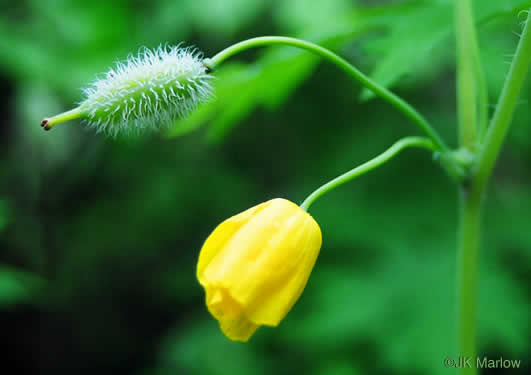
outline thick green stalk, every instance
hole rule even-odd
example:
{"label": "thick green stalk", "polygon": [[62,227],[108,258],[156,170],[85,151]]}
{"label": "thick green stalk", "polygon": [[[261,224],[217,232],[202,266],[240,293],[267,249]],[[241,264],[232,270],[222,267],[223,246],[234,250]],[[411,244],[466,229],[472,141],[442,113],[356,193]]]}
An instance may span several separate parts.
{"label": "thick green stalk", "polygon": [[472,367],[463,367],[458,370],[461,375],[475,375],[477,371],[475,367],[476,347],[476,325],[478,262],[478,255],[480,239],[481,207],[483,196],[483,192],[476,192],[472,193],[463,187],[460,192],[460,208],[459,212],[460,220],[460,224],[458,242],[457,265],[457,325],[458,347],[459,358],[467,359],[472,358],[471,363]]}
{"label": "thick green stalk", "polygon": [[225,49],[209,59],[204,59],[204,64],[212,70],[223,61],[236,54],[251,48],[279,44],[287,45],[307,50],[324,58],[337,66],[344,71],[351,77],[389,103],[408,117],[432,139],[438,151],[445,152],[449,152],[448,148],[438,134],[425,118],[410,105],[402,99],[374,81],[360,71],[344,59],[327,49],[315,44],[302,40],[288,37],[270,36],[249,39],[235,44]]}
{"label": "thick green stalk", "polygon": [[474,363],[476,355],[476,323],[478,256],[480,237],[481,207],[487,183],[498,156],[506,134],[510,126],[519,95],[531,63],[531,37],[528,26],[531,22],[531,8],[520,40],[520,41],[494,115],[489,128],[484,142],[481,146],[472,177],[468,185],[462,187],[461,193],[460,222],[458,260],[458,350],[460,358],[472,358],[472,368],[464,367],[459,370],[461,375],[473,375],[477,373]]}
{"label": "thick green stalk", "polygon": [[410,147],[414,147],[427,149],[431,151],[435,151],[435,146],[430,139],[423,137],[405,137],[394,143],[391,147],[381,154],[367,162],[337,177],[320,187],[307,197],[301,205],[301,208],[307,211],[311,204],[320,197],[328,192],[341,185],[374,169],[387,162],[403,150]]}

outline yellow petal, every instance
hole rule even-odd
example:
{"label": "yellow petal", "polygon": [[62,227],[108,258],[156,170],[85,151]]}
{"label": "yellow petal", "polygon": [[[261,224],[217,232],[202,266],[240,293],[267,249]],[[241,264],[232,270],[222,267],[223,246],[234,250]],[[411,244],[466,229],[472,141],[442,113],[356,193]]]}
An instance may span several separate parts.
{"label": "yellow petal", "polygon": [[302,292],[315,262],[321,245],[321,233],[317,224],[310,215],[292,202],[281,199],[274,199],[252,217],[225,245],[223,252],[218,255],[206,272],[206,279],[218,286],[224,287],[243,308],[250,320],[257,324],[277,325],[291,308]]}
{"label": "yellow petal", "polygon": [[281,232],[286,233],[292,231],[295,220],[287,220],[293,217],[296,212],[292,206],[299,210],[298,206],[290,202],[278,199],[265,202],[262,209],[258,211],[238,230],[232,233],[230,238],[223,245],[211,260],[208,267],[204,269],[203,279],[210,284],[220,286],[230,290],[232,295],[240,304],[245,305],[249,304],[248,295],[254,294],[254,289],[265,281],[270,284],[272,280],[268,276],[277,273],[276,264],[271,264],[271,261],[278,263],[282,257],[289,257],[288,253],[280,253],[274,250],[279,246],[279,241],[286,235],[277,235]]}
{"label": "yellow petal", "polygon": [[261,295],[262,298],[258,299],[251,305],[247,307],[247,315],[251,321],[260,324],[275,326],[279,324],[280,322],[291,309],[302,293],[306,285],[317,258],[321,244],[322,239],[320,230],[316,222],[309,216],[305,225],[302,243],[298,250],[303,254],[302,258],[297,260],[298,264],[293,266],[291,274],[284,281],[281,285],[277,285],[267,290],[262,290]]}
{"label": "yellow petal", "polygon": [[240,305],[235,300],[231,298],[230,294],[225,290],[216,288],[207,288],[206,304],[210,312],[218,321],[222,332],[231,340],[246,342],[258,328],[260,326],[248,320]]}
{"label": "yellow petal", "polygon": [[234,234],[237,231],[257,212],[262,209],[267,202],[264,202],[230,218],[221,223],[207,239],[204,244],[200,252],[197,268],[197,277],[201,285],[205,286],[206,281],[203,278],[203,273],[205,269],[216,255],[222,249],[224,245]]}
{"label": "yellow petal", "polygon": [[206,300],[209,311],[219,322],[221,328],[225,335],[233,340],[246,341],[260,325],[277,325],[290,310],[304,289],[319,252],[321,244],[321,234],[319,226],[309,214],[292,202],[282,199],[274,199],[252,208],[227,220],[218,226],[205,243],[201,251],[197,272],[198,279],[206,291]]}

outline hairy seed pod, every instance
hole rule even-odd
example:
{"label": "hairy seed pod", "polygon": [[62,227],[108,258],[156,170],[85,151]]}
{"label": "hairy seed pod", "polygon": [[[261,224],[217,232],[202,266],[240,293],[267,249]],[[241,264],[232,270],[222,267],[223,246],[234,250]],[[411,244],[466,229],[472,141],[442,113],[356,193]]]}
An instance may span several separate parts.
{"label": "hairy seed pod", "polygon": [[85,98],[77,108],[54,117],[44,119],[41,125],[47,130],[58,123],[78,117],[85,119],[89,126],[113,136],[122,133],[138,133],[145,130],[156,130],[170,125],[175,119],[186,115],[200,104],[212,97],[211,76],[207,67],[203,64],[199,53],[189,48],[182,48],[176,47],[160,47],[154,50],[142,49],[137,56],[131,56],[123,63],[118,63],[101,78],[92,83],[90,87],[84,90]]}

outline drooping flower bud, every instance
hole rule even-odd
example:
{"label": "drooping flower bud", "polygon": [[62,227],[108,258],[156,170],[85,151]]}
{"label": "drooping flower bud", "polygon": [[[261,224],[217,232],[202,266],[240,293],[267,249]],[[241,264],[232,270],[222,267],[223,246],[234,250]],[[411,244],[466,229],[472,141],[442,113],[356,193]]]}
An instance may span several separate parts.
{"label": "drooping flower bud", "polygon": [[294,203],[284,199],[274,199],[249,209],[222,222],[208,238],[201,249],[197,269],[197,278],[206,291],[206,304],[211,314],[217,319],[224,334],[232,340],[247,341],[260,325],[277,326],[295,303],[305,287],[318,255],[321,245],[321,232],[319,226],[309,214]]}
{"label": "drooping flower bud", "polygon": [[43,120],[41,126],[48,130],[58,123],[76,118],[85,119],[89,126],[111,135],[122,133],[136,133],[146,130],[156,130],[170,125],[172,121],[187,114],[212,96],[212,87],[209,82],[213,77],[208,73],[209,69],[203,64],[199,53],[189,48],[169,47],[160,47],[156,50],[142,49],[136,57],[131,56],[123,63],[118,63],[101,78],[92,83],[91,87],[84,90],[85,98],[78,107],[70,111]]}

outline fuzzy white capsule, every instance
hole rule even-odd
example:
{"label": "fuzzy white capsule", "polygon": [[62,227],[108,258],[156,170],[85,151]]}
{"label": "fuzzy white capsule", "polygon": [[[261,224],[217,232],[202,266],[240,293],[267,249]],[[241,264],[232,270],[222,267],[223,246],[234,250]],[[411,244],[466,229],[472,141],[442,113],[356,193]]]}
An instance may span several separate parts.
{"label": "fuzzy white capsule", "polygon": [[76,118],[84,118],[89,126],[113,136],[123,133],[139,133],[146,130],[157,130],[168,126],[175,120],[186,115],[201,103],[210,100],[213,90],[210,82],[213,77],[209,73],[209,69],[203,64],[200,53],[190,48],[182,48],[176,47],[160,47],[154,50],[142,49],[137,56],[131,56],[123,63],[119,62],[101,78],[92,83],[90,87],[84,90],[85,98],[78,107],[70,111],[43,120],[41,126],[48,130],[58,123]]}

